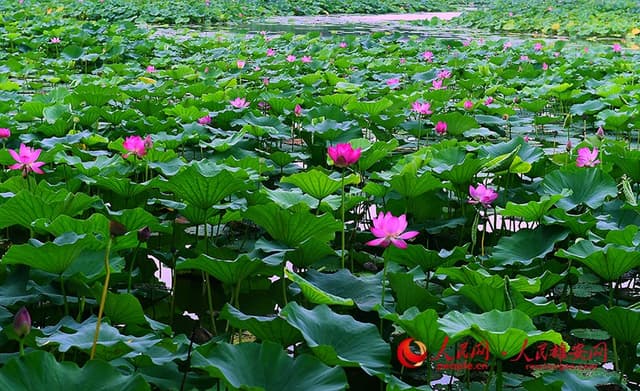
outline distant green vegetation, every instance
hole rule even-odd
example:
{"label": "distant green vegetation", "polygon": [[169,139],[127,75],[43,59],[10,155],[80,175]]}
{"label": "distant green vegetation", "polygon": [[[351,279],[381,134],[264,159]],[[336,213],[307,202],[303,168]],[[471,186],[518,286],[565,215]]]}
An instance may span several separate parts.
{"label": "distant green vegetation", "polygon": [[498,31],[519,32],[535,32],[551,35],[562,35],[576,37],[621,37],[633,41],[640,31],[640,8],[636,0],[573,0],[551,1],[507,0],[497,0],[482,3],[482,12],[469,11],[454,22],[464,26]]}
{"label": "distant green vegetation", "polygon": [[[283,15],[316,15],[354,13],[370,14],[461,10],[475,5],[471,0],[459,0],[447,2],[432,0],[321,0],[248,0],[244,1],[226,0],[178,0],[174,1],[144,0],[122,0],[46,1],[25,0],[22,6],[26,9],[41,8],[43,13],[50,9],[60,15],[85,20],[126,20],[153,23],[184,24],[235,22],[251,17]],[[15,2],[0,2],[0,10],[4,15],[25,16],[21,12],[16,12]]]}

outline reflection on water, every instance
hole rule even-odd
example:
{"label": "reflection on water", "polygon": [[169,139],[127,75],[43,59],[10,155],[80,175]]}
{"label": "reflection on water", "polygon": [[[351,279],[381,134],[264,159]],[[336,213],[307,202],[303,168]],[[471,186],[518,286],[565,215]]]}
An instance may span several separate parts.
{"label": "reflection on water", "polygon": [[[180,30],[158,26],[154,26],[154,35],[160,35],[183,36],[185,40],[189,39],[194,33],[200,36],[215,37],[224,34],[257,34],[261,32],[265,32],[270,35],[283,33],[304,34],[316,32],[326,36],[338,34],[345,35],[368,35],[376,32],[447,39],[465,40],[481,38],[491,40],[509,38],[516,44],[531,38],[531,34],[496,34],[481,30],[458,27],[444,23],[429,24],[431,19],[436,18],[446,21],[458,16],[459,12],[445,12],[443,13],[419,13],[375,15],[338,15],[316,16],[297,16],[275,17],[248,20],[232,25],[208,26],[192,25]],[[555,37],[547,41],[562,40],[567,40],[567,37]]]}

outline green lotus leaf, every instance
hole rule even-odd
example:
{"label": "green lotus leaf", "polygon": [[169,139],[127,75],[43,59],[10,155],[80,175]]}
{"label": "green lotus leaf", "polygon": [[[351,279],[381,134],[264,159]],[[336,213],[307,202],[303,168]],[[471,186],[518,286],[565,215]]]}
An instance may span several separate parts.
{"label": "green lotus leaf", "polygon": [[431,117],[431,121],[435,124],[440,121],[447,123],[447,133],[453,136],[459,136],[468,130],[478,128],[479,126],[478,122],[472,117],[458,112],[448,112],[450,113],[439,114],[435,114]]}
{"label": "green lotus leaf", "polygon": [[508,201],[505,208],[498,208],[498,213],[503,216],[508,217],[519,217],[528,222],[540,221],[545,214],[561,199],[569,195],[566,191],[562,194],[548,195],[541,196],[540,201],[531,201],[525,204],[518,204]]}
{"label": "green lotus leaf", "polygon": [[278,189],[274,190],[266,190],[269,198],[279,206],[285,209],[290,209],[296,207],[306,209],[316,209],[319,204],[319,200],[297,189],[286,190],[284,189]]}
{"label": "green lotus leaf", "polygon": [[631,270],[640,266],[640,255],[634,247],[628,247],[610,244],[605,245],[605,247],[598,247],[588,240],[580,240],[567,249],[561,249],[556,252],[556,256],[576,260],[586,265],[598,275],[606,281],[615,281],[624,274]]}
{"label": "green lotus leaf", "polygon": [[556,203],[559,207],[568,211],[573,209],[579,205],[583,204],[593,209],[600,207],[608,197],[613,197],[617,196],[617,187],[615,181],[607,174],[596,168],[586,168],[581,169],[561,170],[554,171],[546,175],[542,183],[541,193],[550,195],[557,194],[562,194],[565,189],[572,190],[571,194]]}
{"label": "green lotus leaf", "polygon": [[319,305],[312,310],[308,310],[291,301],[281,312],[281,316],[290,324],[301,332],[307,344],[318,358],[329,365],[338,365],[348,367],[361,367],[368,375],[381,375],[388,374],[390,370],[391,351],[389,346],[380,336],[377,329],[374,325],[357,321],[349,315],[338,315],[325,305]]}
{"label": "green lotus leaf", "polygon": [[319,97],[319,100],[323,103],[327,105],[332,105],[341,107],[348,103],[357,99],[357,96],[352,94],[334,94],[330,95],[324,95]]}
{"label": "green lotus leaf", "polygon": [[43,243],[33,239],[30,244],[17,245],[13,245],[2,258],[2,262],[6,265],[21,264],[42,270],[50,273],[61,274],[65,272],[78,258],[83,251],[95,244],[96,239],[85,235],[77,235],[74,233],[69,233],[58,236],[54,242]]}
{"label": "green lotus leaf", "polygon": [[506,360],[518,354],[522,349],[540,341],[547,341],[560,346],[566,345],[560,334],[554,331],[547,331],[543,332],[536,329],[530,317],[519,310],[501,311],[493,310],[482,314],[462,313],[455,311],[447,313],[439,322],[441,329],[451,337],[451,343],[461,338],[468,336],[481,343],[487,343],[491,354],[498,359]]}
{"label": "green lotus leaf", "polygon": [[406,171],[399,175],[395,175],[390,182],[391,188],[406,197],[412,198],[427,192],[443,188],[444,184],[438,179],[429,173],[426,173],[419,176],[409,171]]}
{"label": "green lotus leaf", "polygon": [[125,391],[143,391],[150,390],[150,387],[139,374],[131,375],[124,375],[113,366],[103,361],[97,360],[88,361],[83,368],[79,368],[75,363],[67,362],[58,363],[53,355],[47,352],[38,350],[29,353],[24,356],[11,359],[0,369],[0,389],[10,390],[33,391],[47,390],[52,391],[62,391],[78,389],[88,389],[98,391],[120,390]]}
{"label": "green lotus leaf", "polygon": [[640,309],[635,309],[616,306],[609,308],[601,305],[594,308],[590,312],[579,313],[577,318],[589,318],[594,320],[615,339],[619,342],[629,344],[633,347],[640,342]]}
{"label": "green lotus leaf", "polygon": [[[75,216],[86,209],[99,199],[96,197],[91,197],[84,193],[72,194],[63,189],[56,192],[46,190],[41,194],[37,195],[25,190],[21,191],[0,206],[0,229],[14,225],[19,225],[27,228],[31,228],[32,223],[38,219],[43,218],[53,219],[60,215],[64,215]],[[20,210],[20,214],[15,212]]]}
{"label": "green lotus leaf", "polygon": [[356,139],[351,141],[354,148],[362,147],[363,149],[362,154],[357,164],[360,171],[366,171],[376,164],[380,162],[391,154],[398,147],[399,143],[397,139],[392,139],[388,141],[377,141],[371,145],[367,140],[365,145],[359,140],[365,141],[362,139]]}
{"label": "green lotus leaf", "polygon": [[333,239],[336,231],[340,230],[341,224],[331,216],[324,214],[320,216],[316,216],[308,212],[299,211],[295,213],[281,208],[273,203],[249,207],[244,216],[262,227],[275,239],[283,242],[288,246],[295,248],[310,238],[314,238],[321,241],[327,242]]}
{"label": "green lotus leaf", "polygon": [[247,175],[243,170],[219,166],[208,166],[196,164],[190,166],[169,179],[167,182],[162,184],[163,187],[171,191],[180,199],[193,206],[203,210],[206,210],[219,203],[226,197],[246,189],[250,186],[247,182]]}
{"label": "green lotus leaf", "polygon": [[81,58],[84,53],[84,49],[83,48],[76,45],[68,45],[62,50],[61,55],[64,58],[68,60],[77,60]]}
{"label": "green lotus leaf", "polygon": [[409,244],[406,249],[399,249],[393,246],[388,248],[385,252],[385,261],[390,261],[413,268],[419,266],[425,272],[432,271],[440,266],[445,265],[452,264],[458,261],[465,259],[467,254],[467,245],[460,247],[457,246],[450,250],[443,249],[439,251],[427,249],[421,245],[415,245]]}
{"label": "green lotus leaf", "polygon": [[596,226],[597,221],[590,211],[577,215],[569,214],[565,210],[558,208],[554,208],[549,210],[547,214],[543,216],[543,223],[563,226],[569,228],[573,234],[581,236],[586,236],[589,230]]}
{"label": "green lotus leaf", "polygon": [[494,159],[511,153],[517,149],[517,156],[525,162],[533,164],[537,162],[545,156],[544,151],[540,148],[534,146],[524,141],[523,137],[516,137],[509,141],[501,143],[486,145],[480,147],[478,153],[479,158],[485,158]]}
{"label": "green lotus leaf", "polygon": [[232,121],[231,124],[235,126],[241,126],[251,134],[261,137],[261,135],[268,135],[274,138],[289,138],[291,135],[291,129],[277,118],[271,117],[256,117],[252,112],[240,118]]}
{"label": "green lotus leaf", "polygon": [[191,367],[206,371],[210,376],[224,380],[227,384],[235,389],[242,389],[260,391],[302,390],[334,391],[343,390],[347,387],[346,375],[342,369],[337,367],[328,367],[313,356],[306,354],[299,355],[294,358],[288,356],[283,350],[282,346],[266,340],[263,344],[251,343],[245,343],[237,345],[232,345],[224,343],[214,344],[208,344],[196,349],[191,360]]}
{"label": "green lotus leaf", "polygon": [[194,269],[203,271],[211,275],[226,284],[236,284],[248,277],[255,275],[263,275],[270,276],[278,273],[279,269],[265,263],[260,259],[256,258],[252,258],[245,254],[240,255],[234,260],[219,259],[211,257],[205,254],[201,254],[197,257],[179,262],[176,266],[176,270],[189,270]]}
{"label": "green lotus leaf", "polygon": [[391,288],[395,293],[397,305],[397,311],[401,312],[411,307],[416,307],[420,310],[431,308],[442,309],[442,303],[440,298],[434,295],[425,288],[415,283],[413,275],[406,273],[388,273],[388,277]]}
{"label": "green lotus leaf", "polygon": [[618,129],[620,130],[625,129],[628,123],[631,119],[633,114],[632,112],[616,111],[607,109],[598,113],[597,117],[605,122],[605,127],[608,129]]}
{"label": "green lotus leaf", "polygon": [[[312,169],[312,170],[301,173],[294,174],[290,176],[282,178],[281,182],[286,183],[290,183],[298,187],[308,194],[317,199],[323,199],[339,190],[342,185],[342,181],[340,177],[332,177],[317,169]],[[349,175],[344,178],[344,185],[358,184],[360,180],[358,175]]]}
{"label": "green lotus leaf", "polygon": [[124,225],[128,231],[135,231],[148,226],[152,232],[171,232],[171,228],[165,223],[160,223],[158,218],[142,208],[135,208],[133,209],[127,209],[109,213],[110,217],[114,220]]}
{"label": "green lotus leaf", "polygon": [[[68,317],[63,318],[57,325],[42,329],[44,337],[36,337],[36,341],[39,346],[45,346],[56,345],[59,352],[68,352],[72,347],[88,353],[92,348],[96,325],[96,317],[92,316],[80,324]],[[120,357],[133,351],[142,353],[162,340],[151,334],[140,337],[122,334],[114,327],[104,322],[101,324],[96,353],[96,357],[108,360],[114,359]],[[62,331],[67,329],[75,330],[74,332]]]}
{"label": "green lotus leaf", "polygon": [[326,242],[317,238],[313,237],[300,243],[295,250],[287,253],[285,259],[297,267],[306,269],[318,262],[332,258],[336,259],[336,251]]}
{"label": "green lotus leaf", "polygon": [[104,310],[105,315],[109,317],[114,324],[123,324],[127,326],[141,325],[147,323],[142,306],[136,297],[127,293],[121,293],[117,294],[109,292],[106,299]]}
{"label": "green lotus leaf", "polygon": [[575,104],[571,106],[570,111],[571,114],[582,116],[583,115],[592,115],[597,113],[605,108],[607,106],[600,100],[590,100],[583,103]]}
{"label": "green lotus leaf", "polygon": [[355,305],[354,301],[349,298],[343,298],[324,291],[311,283],[293,271],[285,270],[285,273],[288,279],[296,283],[306,298],[311,302],[317,304],[319,304],[353,306]]}
{"label": "green lotus leaf", "polygon": [[375,101],[353,101],[347,104],[345,107],[346,110],[352,112],[366,115],[371,117],[380,115],[382,112],[392,106],[393,104],[390,100],[383,98],[381,100]]}
{"label": "green lotus leaf", "polygon": [[[371,311],[380,305],[381,299],[380,273],[376,275],[364,275],[360,276],[354,275],[347,269],[341,269],[334,273],[322,273],[309,268],[305,275],[307,281],[326,292],[344,299],[352,299],[360,310],[365,311]],[[392,304],[392,299],[390,295],[386,295],[385,299],[385,303]]]}
{"label": "green lotus leaf", "polygon": [[540,226],[533,230],[525,229],[519,231],[510,236],[505,236],[501,238],[493,249],[491,259],[498,265],[513,265],[518,264],[527,265],[531,264],[534,260],[544,258],[554,250],[555,244],[567,238],[569,232],[561,227],[554,227]]}
{"label": "green lotus leaf", "polygon": [[281,346],[290,346],[303,340],[302,336],[298,330],[290,325],[282,318],[278,316],[258,316],[245,314],[227,303],[220,312],[220,318],[228,320],[233,327],[239,329],[248,331],[260,341],[270,341],[278,343]]}
{"label": "green lotus leaf", "polygon": [[384,314],[384,318],[392,321],[399,326],[410,336],[422,342],[426,345],[428,353],[431,355],[438,352],[448,335],[443,331],[438,322],[439,318],[437,312],[431,308],[421,312],[417,308],[413,307],[408,309],[401,315],[393,313]]}
{"label": "green lotus leaf", "polygon": [[615,375],[599,375],[591,374],[588,376],[568,370],[560,370],[544,374],[543,376],[536,381],[531,381],[523,383],[523,385],[527,391],[543,391],[552,390],[591,391],[595,389],[599,389],[598,385],[605,385],[610,387],[611,384],[619,384],[619,378]]}
{"label": "green lotus leaf", "polygon": [[33,303],[38,301],[41,297],[34,286],[28,285],[29,277],[29,272],[27,268],[15,268],[17,269],[7,274],[0,286],[0,306],[12,306],[18,303]]}

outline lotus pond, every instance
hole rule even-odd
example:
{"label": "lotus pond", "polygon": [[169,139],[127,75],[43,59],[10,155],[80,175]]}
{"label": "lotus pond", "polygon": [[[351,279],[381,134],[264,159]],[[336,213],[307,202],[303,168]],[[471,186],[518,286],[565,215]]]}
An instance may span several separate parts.
{"label": "lotus pond", "polygon": [[110,0],[41,4],[26,1],[3,7],[0,46],[0,221],[2,239],[0,266],[0,390],[344,390],[515,389],[538,390],[621,390],[639,387],[640,309],[638,302],[640,156],[638,54],[618,41],[602,44],[574,40],[447,38],[385,32],[367,34],[211,33],[191,29],[165,35],[156,27],[119,18],[87,18],[82,9],[119,10]]}

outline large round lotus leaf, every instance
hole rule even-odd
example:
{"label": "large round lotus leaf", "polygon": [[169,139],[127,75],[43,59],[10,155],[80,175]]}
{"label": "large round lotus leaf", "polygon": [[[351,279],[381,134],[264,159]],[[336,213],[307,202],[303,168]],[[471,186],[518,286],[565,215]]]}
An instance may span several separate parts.
{"label": "large round lotus leaf", "polygon": [[627,308],[623,307],[615,306],[609,309],[602,304],[592,310],[590,314],[578,313],[577,319],[589,318],[594,320],[605,330],[620,343],[626,343],[634,346],[640,342],[640,309]]}
{"label": "large round lotus leaf", "polygon": [[554,171],[546,175],[542,182],[541,193],[550,195],[561,194],[568,189],[573,192],[557,202],[557,206],[561,208],[567,210],[573,209],[579,205],[583,204],[593,209],[600,207],[608,197],[614,197],[618,194],[616,182],[607,174],[597,168],[580,168],[582,169],[559,170]]}
{"label": "large round lotus leaf", "polygon": [[328,367],[315,357],[305,354],[292,358],[288,356],[280,345],[266,340],[263,344],[251,343],[245,343],[237,345],[232,345],[224,343],[205,345],[195,351],[192,357],[191,366],[207,371],[210,376],[222,379],[235,389],[274,391],[291,390],[337,391],[344,390],[347,385],[346,377],[342,368],[334,367]]}
{"label": "large round lotus leaf", "polygon": [[114,390],[125,391],[141,391],[150,390],[149,386],[140,375],[127,376],[122,374],[112,366],[103,361],[97,360],[88,361],[83,368],[79,368],[75,363],[65,362],[61,363],[57,362],[52,354],[42,351],[34,351],[21,358],[17,357],[8,361],[0,370],[0,389],[4,390],[35,391],[62,391],[77,390],[110,391]]}
{"label": "large round lotus leaf", "polygon": [[455,311],[446,314],[439,322],[442,330],[450,336],[450,344],[462,338],[468,336],[473,338],[478,342],[487,344],[492,355],[496,358],[506,360],[516,355],[525,347],[530,346],[540,341],[547,341],[559,346],[565,344],[560,334],[554,331],[540,331],[536,329],[530,317],[518,310],[504,311],[493,310],[482,314],[462,313]]}
{"label": "large round lotus leaf", "polygon": [[338,365],[350,367],[360,367],[370,375],[381,374],[388,374],[390,370],[391,350],[389,346],[381,337],[374,324],[357,322],[351,315],[341,315],[334,312],[326,305],[317,306],[312,310],[308,310],[293,301],[281,311],[281,315],[293,326],[301,332],[307,344],[311,349],[321,360],[330,365]]}

